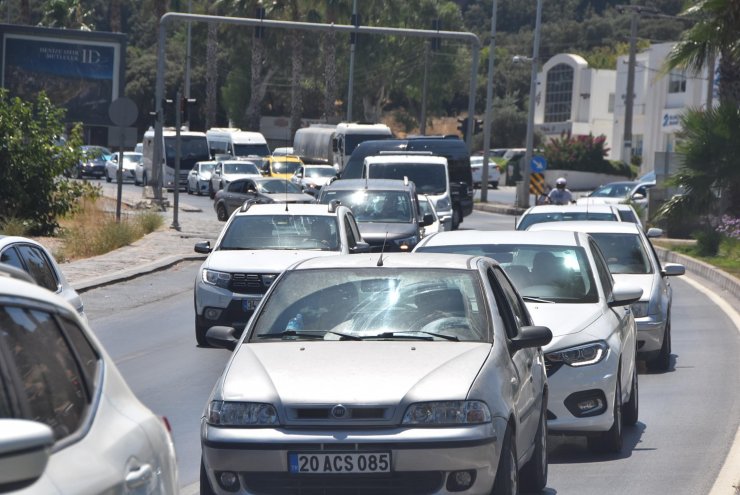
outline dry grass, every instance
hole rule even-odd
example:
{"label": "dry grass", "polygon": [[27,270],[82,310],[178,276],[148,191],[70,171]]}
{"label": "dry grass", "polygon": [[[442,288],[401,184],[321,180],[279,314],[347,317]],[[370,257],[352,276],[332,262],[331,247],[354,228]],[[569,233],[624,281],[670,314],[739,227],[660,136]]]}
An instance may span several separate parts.
{"label": "dry grass", "polygon": [[46,238],[40,241],[50,249],[59,261],[69,261],[99,255],[130,244],[147,234],[160,228],[164,221],[158,213],[151,211],[136,211],[124,206],[122,207],[120,223],[115,220],[115,202],[106,197],[96,199],[84,199],[74,213],[60,221],[60,236],[53,238]]}

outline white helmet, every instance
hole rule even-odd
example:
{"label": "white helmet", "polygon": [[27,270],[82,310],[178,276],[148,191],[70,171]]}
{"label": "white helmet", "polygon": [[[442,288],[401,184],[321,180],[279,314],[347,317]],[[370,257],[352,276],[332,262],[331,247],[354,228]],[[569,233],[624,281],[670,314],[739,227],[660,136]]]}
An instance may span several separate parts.
{"label": "white helmet", "polygon": [[565,178],[563,177],[559,177],[556,181],[556,186],[563,185],[563,186],[566,185],[567,182]]}

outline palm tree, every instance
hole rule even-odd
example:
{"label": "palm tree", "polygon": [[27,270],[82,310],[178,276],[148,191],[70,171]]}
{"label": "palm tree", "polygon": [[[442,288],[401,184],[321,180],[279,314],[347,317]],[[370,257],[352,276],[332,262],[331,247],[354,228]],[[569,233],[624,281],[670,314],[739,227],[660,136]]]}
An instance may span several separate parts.
{"label": "palm tree", "polygon": [[736,0],[700,0],[681,14],[689,18],[698,18],[697,22],[683,34],[682,38],[676,45],[667,59],[667,68],[672,69],[680,67],[686,68],[698,74],[708,65],[708,61],[719,58],[719,102],[733,102],[736,106],[740,101],[740,3]]}

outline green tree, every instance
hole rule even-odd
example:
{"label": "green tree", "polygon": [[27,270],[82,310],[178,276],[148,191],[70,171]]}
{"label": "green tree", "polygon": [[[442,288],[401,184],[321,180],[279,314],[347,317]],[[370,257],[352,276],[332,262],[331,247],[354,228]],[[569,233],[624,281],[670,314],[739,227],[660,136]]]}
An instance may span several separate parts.
{"label": "green tree", "polygon": [[699,74],[708,64],[708,62],[719,57],[719,99],[723,102],[738,104],[740,100],[740,4],[737,0],[700,0],[684,11],[683,16],[698,19],[692,27],[685,31],[667,59],[666,66],[668,70],[680,67],[686,68]]}
{"label": "green tree", "polygon": [[79,159],[80,129],[76,128],[65,144],[63,138],[65,127],[63,122],[64,110],[54,106],[44,93],[39,94],[36,100],[28,102],[16,97],[10,97],[5,89],[0,90],[0,163],[4,166],[0,167],[0,225],[11,219],[21,219],[29,226],[29,233],[36,235],[51,235],[58,225],[57,219],[71,210],[76,199],[80,197],[84,189],[81,183],[71,182],[62,176],[65,171],[73,168]]}

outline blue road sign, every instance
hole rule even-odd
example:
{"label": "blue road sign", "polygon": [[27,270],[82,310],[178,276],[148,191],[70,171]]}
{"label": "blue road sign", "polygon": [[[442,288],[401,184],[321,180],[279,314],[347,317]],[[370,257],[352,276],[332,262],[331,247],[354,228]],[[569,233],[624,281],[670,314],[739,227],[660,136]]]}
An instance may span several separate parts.
{"label": "blue road sign", "polygon": [[544,172],[547,167],[547,162],[544,156],[538,155],[534,155],[531,160],[530,164],[531,172],[538,173]]}

